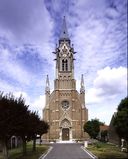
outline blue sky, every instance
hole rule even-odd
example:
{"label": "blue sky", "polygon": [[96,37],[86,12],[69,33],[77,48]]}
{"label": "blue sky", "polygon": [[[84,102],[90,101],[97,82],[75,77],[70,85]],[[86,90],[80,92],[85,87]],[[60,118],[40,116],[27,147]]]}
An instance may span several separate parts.
{"label": "blue sky", "polygon": [[26,103],[30,105],[30,109],[38,111],[40,116],[42,117],[42,111],[45,101],[45,96],[44,98],[46,76],[48,73],[50,80],[50,86],[52,91],[55,77],[55,69],[54,54],[52,54],[58,41],[62,25],[63,16],[66,16],[68,32],[72,43],[74,44],[74,48],[77,53],[75,56],[75,78],[77,81],[77,89],[79,92],[81,75],[83,72],[86,91],[85,102],[86,100],[86,106],[89,110],[89,119],[98,118],[107,124],[109,124],[112,115],[115,111],[121,99],[127,96],[127,70],[126,72],[127,66],[127,0],[58,0],[21,0],[23,1],[15,0],[0,0],[0,90],[6,93],[11,92],[16,96],[20,96],[21,93],[26,100]]}

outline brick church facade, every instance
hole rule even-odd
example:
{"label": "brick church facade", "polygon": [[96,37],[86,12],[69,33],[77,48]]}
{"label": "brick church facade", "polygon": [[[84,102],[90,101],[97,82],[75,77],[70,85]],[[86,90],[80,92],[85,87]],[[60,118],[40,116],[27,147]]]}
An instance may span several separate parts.
{"label": "brick church facade", "polygon": [[58,46],[56,48],[54,53],[56,57],[56,76],[54,82],[54,89],[52,93],[50,93],[50,89],[49,78],[47,74],[45,93],[46,98],[44,110],[43,108],[43,120],[47,121],[50,127],[48,133],[43,136],[43,139],[45,139],[49,141],[59,141],[68,140],[70,141],[86,139],[87,135],[83,130],[83,126],[86,121],[87,123],[88,117],[88,110],[85,105],[85,94],[84,79],[82,74],[81,79],[81,83],[80,94],[76,89],[76,81],[74,77],[74,54],[75,54],[73,46],[69,38],[65,19],[64,17],[63,22],[62,31],[60,35],[59,42]]}

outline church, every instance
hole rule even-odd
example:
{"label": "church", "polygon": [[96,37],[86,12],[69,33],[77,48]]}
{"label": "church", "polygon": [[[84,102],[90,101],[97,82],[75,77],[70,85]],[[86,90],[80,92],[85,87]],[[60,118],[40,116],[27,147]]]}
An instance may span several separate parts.
{"label": "church", "polygon": [[88,117],[88,110],[85,105],[85,92],[84,79],[82,74],[81,77],[80,91],[79,93],[76,89],[76,81],[74,75],[74,55],[75,53],[73,45],[71,45],[71,41],[68,34],[65,17],[64,16],[60,37],[58,41],[58,46],[56,46],[55,52],[52,52],[55,54],[56,68],[55,67],[56,72],[56,76],[54,82],[54,88],[53,92],[50,92],[50,86],[48,74],[46,79],[45,98],[45,106],[43,110],[43,120],[47,121],[50,127],[48,133],[43,136],[43,140],[44,139],[48,141],[67,141],[76,141],[86,139],[87,135],[83,130],[83,126],[86,121],[87,123]]}

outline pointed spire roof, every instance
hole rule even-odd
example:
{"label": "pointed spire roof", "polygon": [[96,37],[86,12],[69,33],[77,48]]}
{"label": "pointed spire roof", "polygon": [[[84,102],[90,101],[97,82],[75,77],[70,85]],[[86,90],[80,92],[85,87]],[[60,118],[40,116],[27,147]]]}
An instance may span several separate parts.
{"label": "pointed spire roof", "polygon": [[45,90],[46,94],[48,91],[50,94],[50,87],[49,78],[47,74],[46,81],[46,86]]}
{"label": "pointed spire roof", "polygon": [[66,23],[66,19],[64,15],[62,28],[60,36],[60,40],[70,40],[69,37]]}
{"label": "pointed spire roof", "polygon": [[84,80],[83,73],[81,76],[81,84],[80,93],[84,93],[85,91]]}

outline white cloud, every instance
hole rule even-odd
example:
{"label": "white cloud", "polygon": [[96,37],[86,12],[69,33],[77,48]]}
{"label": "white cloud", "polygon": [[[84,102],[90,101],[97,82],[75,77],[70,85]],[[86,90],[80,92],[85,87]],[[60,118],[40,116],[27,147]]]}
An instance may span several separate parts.
{"label": "white cloud", "polygon": [[68,21],[71,27],[70,30],[69,34],[72,34],[72,39],[71,39],[74,44],[75,51],[79,52],[75,55],[76,59],[75,66],[76,75],[78,75],[84,73],[85,77],[86,85],[90,87],[92,84],[93,80],[96,76],[96,71],[107,66],[113,67],[122,66],[126,66],[126,56],[127,48],[125,39],[127,39],[126,34],[127,27],[126,26],[126,13],[121,14],[123,13],[125,9],[122,9],[122,11],[119,11],[113,7],[114,4],[117,7],[122,6],[125,8],[125,5],[121,4],[120,5],[115,4],[117,2],[113,2],[113,5],[111,4],[112,2],[108,2],[104,0],[99,0],[98,2],[95,0],[89,0],[85,1],[81,0],[73,4],[71,7],[72,14],[69,16]]}
{"label": "white cloud", "polygon": [[[53,29],[54,24],[53,21],[50,16],[48,11],[45,6],[44,2],[42,0],[36,1],[37,0],[32,0],[31,3],[28,1],[24,0],[21,2],[16,1],[18,0],[14,0],[13,3],[6,0],[1,0],[0,11],[0,22],[1,20],[0,32],[0,78],[4,80],[5,75],[7,80],[10,80],[10,87],[13,79],[13,82],[19,82],[21,87],[25,88],[25,85],[30,86],[29,90],[33,82],[34,83],[37,84],[41,83],[39,77],[39,73],[38,71],[36,75],[32,68],[37,66],[32,65],[31,69],[27,69],[27,67],[28,63],[26,63],[25,58],[26,58],[28,53],[27,51],[22,44],[26,44],[26,43],[35,46],[32,48],[37,48],[36,52],[39,56],[40,60],[38,65],[43,65],[43,70],[40,70],[40,75],[43,71],[42,75],[46,74],[51,70],[53,75],[53,67],[54,63],[51,59],[51,56],[53,60],[54,58],[52,55],[53,48],[54,44],[50,42],[52,41]],[[21,62],[18,56],[16,56],[22,54],[22,51],[24,51],[24,60]],[[32,55],[34,60],[34,56],[38,56],[36,55]],[[4,41],[3,43],[3,39],[7,39]],[[31,62],[31,59],[28,60]],[[43,64],[44,61],[44,66]],[[48,68],[51,67],[50,69]]]}
{"label": "white cloud", "polygon": [[102,101],[104,102],[97,104],[92,105],[94,106],[88,106],[89,110],[88,109],[89,113],[89,120],[96,118],[98,118],[101,122],[105,122],[105,124],[109,125],[112,117],[113,113],[116,112],[117,105],[118,105],[120,101],[116,102],[114,102],[114,104],[110,102]]}
{"label": "white cloud", "polygon": [[38,98],[34,99],[35,100],[31,102],[30,109],[36,111],[38,111],[39,116],[42,118],[42,111],[45,105],[45,95],[40,95]]}
{"label": "white cloud", "polygon": [[11,52],[7,49],[1,49],[0,60],[0,72],[1,72],[7,76],[10,77],[15,80],[23,84],[29,84],[31,79],[32,75],[29,73],[14,60],[13,60],[11,56],[12,56],[12,52]]}
{"label": "white cloud", "polygon": [[94,87],[97,88],[101,88],[102,90],[103,91],[99,92],[99,95],[111,96],[121,94],[126,94],[127,82],[127,69],[123,67],[115,68],[105,67],[107,68],[102,69],[97,72],[98,76],[94,81]]}
{"label": "white cloud", "polygon": [[91,89],[87,90],[86,95],[85,99],[86,97],[86,101],[87,105],[89,105],[101,102],[102,100],[102,98],[97,96],[97,93],[101,90],[94,88],[89,88]]}
{"label": "white cloud", "polygon": [[49,14],[49,13],[45,7],[45,5],[43,1],[41,0],[36,1],[36,0],[27,1],[25,0],[20,1],[14,0],[13,3],[8,1],[9,0],[1,0],[0,11],[0,15],[1,23],[0,30],[1,36],[7,37],[12,43],[16,43],[20,44],[25,43],[34,43],[43,44],[44,41],[47,42],[49,41],[49,37],[52,36],[52,31],[53,25],[52,20]]}
{"label": "white cloud", "polygon": [[44,42],[43,45],[38,47],[39,51],[38,53],[39,53],[42,58],[43,59],[48,61],[46,62],[52,66],[52,71],[54,68],[53,67],[54,63],[53,59],[55,58],[54,54],[51,53],[55,50],[54,46],[56,46],[52,43],[48,42]]}
{"label": "white cloud", "polygon": [[85,96],[86,100],[86,105],[89,110],[89,119],[97,117],[98,118],[102,121],[105,121],[108,125],[109,123],[113,113],[115,112],[117,107],[121,100],[122,99],[126,96],[127,96],[127,69],[124,67],[113,68],[107,67],[103,69],[98,71],[97,70],[97,75],[93,83],[93,87],[88,89]]}
{"label": "white cloud", "polygon": [[5,93],[12,92],[18,90],[18,89],[19,88],[15,87],[9,83],[5,80],[0,79],[0,91],[2,91],[7,92]]}
{"label": "white cloud", "polygon": [[107,67],[103,69],[98,71],[97,73],[97,77],[94,80],[93,88],[91,88],[87,90],[87,94],[86,98],[87,104],[98,103],[104,100],[112,99],[116,97],[122,98],[126,96],[127,94],[127,69],[123,67],[115,68],[113,68]]}
{"label": "white cloud", "polygon": [[13,95],[18,98],[21,96],[24,98],[25,102],[26,105],[30,105],[30,101],[31,103],[29,95],[25,92],[21,91],[15,91],[14,90]]}

